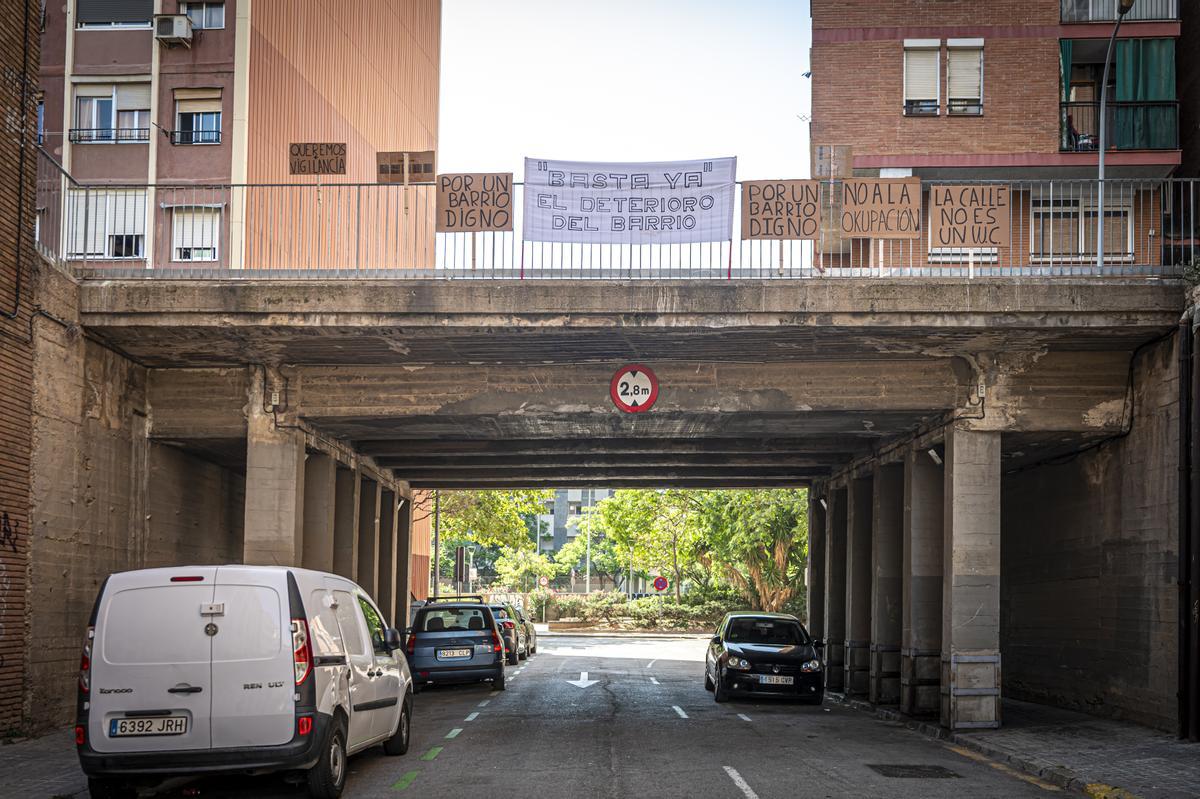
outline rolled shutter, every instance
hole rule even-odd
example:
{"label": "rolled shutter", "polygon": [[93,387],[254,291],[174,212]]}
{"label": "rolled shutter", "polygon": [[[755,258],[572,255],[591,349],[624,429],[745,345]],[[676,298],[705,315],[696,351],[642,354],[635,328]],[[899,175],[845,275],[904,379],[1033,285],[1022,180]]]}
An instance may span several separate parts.
{"label": "rolled shutter", "polygon": [[78,23],[89,24],[130,23],[142,23],[149,24],[153,16],[153,0],[76,0],[76,19]]}
{"label": "rolled shutter", "polygon": [[952,100],[977,100],[981,98],[981,81],[982,49],[949,49],[948,54],[948,98]]}
{"label": "rolled shutter", "polygon": [[151,92],[149,83],[130,83],[126,84],[117,84],[117,110],[149,110],[151,106]]}
{"label": "rolled shutter", "polygon": [[101,83],[78,83],[74,85],[74,93],[77,98],[86,97],[103,97],[108,98],[112,96],[113,92],[113,85]]}
{"label": "rolled shutter", "polygon": [[172,243],[174,248],[217,248],[220,225],[220,210],[213,208],[191,207],[175,207],[173,211]]}
{"label": "rolled shutter", "polygon": [[938,87],[938,73],[939,51],[935,49],[907,49],[905,53],[905,100],[937,100],[939,96]]}
{"label": "rolled shutter", "polygon": [[69,219],[68,252],[69,256],[81,256],[85,254],[93,256],[104,254],[103,232],[105,221],[106,199],[102,192],[71,191],[68,209]]}
{"label": "rolled shutter", "polygon": [[109,221],[108,232],[112,235],[144,235],[146,227],[146,194],[144,190],[134,190],[130,191],[112,191],[109,196]]}

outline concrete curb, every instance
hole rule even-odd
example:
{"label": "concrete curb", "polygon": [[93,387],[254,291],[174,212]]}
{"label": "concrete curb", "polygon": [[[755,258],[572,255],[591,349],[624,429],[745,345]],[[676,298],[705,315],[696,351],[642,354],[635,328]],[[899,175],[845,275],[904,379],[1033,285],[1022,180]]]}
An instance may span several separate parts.
{"label": "concrete curb", "polygon": [[895,709],[875,706],[865,700],[847,699],[844,695],[826,692],[825,696],[828,701],[862,712],[870,713],[882,720],[900,723],[907,728],[932,739],[952,743],[1066,790],[1095,799],[1141,799],[1135,794],[1085,777],[1063,766],[1051,764],[995,744],[982,742],[967,735],[952,732],[935,723],[905,716]]}

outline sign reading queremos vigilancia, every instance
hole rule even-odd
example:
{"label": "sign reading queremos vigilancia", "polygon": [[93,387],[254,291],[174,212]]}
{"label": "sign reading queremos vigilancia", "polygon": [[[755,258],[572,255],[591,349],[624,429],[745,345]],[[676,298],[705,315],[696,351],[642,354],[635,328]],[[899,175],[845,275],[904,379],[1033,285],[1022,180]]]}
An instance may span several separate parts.
{"label": "sign reading queremos vigilancia", "polygon": [[524,237],[527,241],[600,244],[660,244],[729,241],[732,234],[736,157],[686,161],[627,163],[574,162],[527,158],[525,162]]}

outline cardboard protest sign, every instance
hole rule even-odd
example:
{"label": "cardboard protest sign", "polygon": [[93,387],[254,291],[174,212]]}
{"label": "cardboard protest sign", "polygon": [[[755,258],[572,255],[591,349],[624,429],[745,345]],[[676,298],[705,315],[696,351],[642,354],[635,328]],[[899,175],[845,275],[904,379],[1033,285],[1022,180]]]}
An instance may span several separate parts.
{"label": "cardboard protest sign", "polygon": [[921,187],[919,178],[900,178],[896,179],[845,179],[842,183],[842,208],[839,227],[844,236],[854,238],[878,238],[909,239],[916,238],[920,235]]}
{"label": "cardboard protest sign", "polygon": [[1010,191],[1007,185],[976,184],[972,185],[930,185],[929,226],[931,248],[983,249],[1008,247],[1010,243],[1011,225]]}
{"label": "cardboard protest sign", "polygon": [[513,230],[512,198],[513,173],[454,173],[437,175],[436,220],[436,232],[463,232],[508,231]]}
{"label": "cardboard protest sign", "polygon": [[818,238],[820,229],[820,188],[817,180],[761,180],[757,181],[742,181],[742,217],[741,238],[745,240],[766,239],[801,239],[812,240]]}
{"label": "cardboard protest sign", "polygon": [[[376,153],[377,169],[377,179],[378,183],[403,184],[431,183],[435,180],[435,151],[386,151]],[[407,175],[405,171],[405,159],[406,155],[408,164]]]}
{"label": "cardboard protest sign", "polygon": [[346,174],[346,165],[347,147],[346,143],[312,143],[290,143],[289,148],[289,173],[293,175],[302,174],[333,174],[342,175]]}

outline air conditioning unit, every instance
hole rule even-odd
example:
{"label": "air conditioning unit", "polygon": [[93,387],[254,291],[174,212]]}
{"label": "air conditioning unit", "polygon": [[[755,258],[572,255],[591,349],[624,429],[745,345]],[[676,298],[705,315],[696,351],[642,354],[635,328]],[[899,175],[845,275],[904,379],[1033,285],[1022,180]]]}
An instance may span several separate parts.
{"label": "air conditioning unit", "polygon": [[173,15],[156,15],[154,20],[155,26],[155,38],[161,43],[168,46],[179,45],[190,47],[193,39],[192,23],[188,16],[183,14],[175,14]]}

